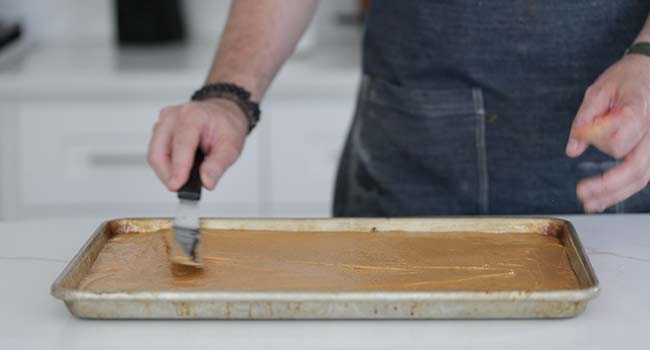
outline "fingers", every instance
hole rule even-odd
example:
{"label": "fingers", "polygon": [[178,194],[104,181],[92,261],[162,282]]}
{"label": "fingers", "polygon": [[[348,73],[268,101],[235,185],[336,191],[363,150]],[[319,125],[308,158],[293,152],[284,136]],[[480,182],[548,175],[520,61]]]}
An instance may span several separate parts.
{"label": "fingers", "polygon": [[646,134],[650,123],[644,120],[644,115],[640,107],[632,104],[629,104],[619,109],[611,118],[614,122],[614,131],[608,140],[601,141],[606,143],[598,148],[616,158],[621,159],[631,152]]}
{"label": "fingers", "polygon": [[[212,190],[227,169],[236,161],[240,154],[246,137],[246,129],[241,127],[237,122],[241,121],[242,117],[230,112],[227,104],[223,107],[215,103],[207,104],[190,103],[179,106],[166,108],[161,111],[159,122],[155,125],[148,152],[148,161],[159,177],[170,191],[177,191],[187,180],[194,161],[197,148],[202,147],[205,157],[199,169],[203,186],[208,189]],[[235,109],[236,113],[241,113],[239,109]]]}
{"label": "fingers", "polygon": [[589,144],[587,142],[579,140],[574,137],[575,132],[583,127],[592,123],[596,117],[600,116],[608,112],[611,102],[610,93],[605,89],[592,86],[587,89],[582,104],[577,113],[571,128],[570,137],[566,149],[566,154],[570,157],[577,157],[583,153],[587,149]]}
{"label": "fingers", "polygon": [[641,140],[648,132],[650,125],[649,121],[644,120],[644,115],[639,107],[632,104],[628,104],[622,107],[619,107],[609,112],[606,116],[600,117],[595,120],[589,125],[580,128],[573,131],[573,138],[586,142],[593,145],[602,151],[617,159],[621,159],[631,152]]}
{"label": "fingers", "polygon": [[647,186],[650,179],[650,149],[650,137],[646,137],[633,150],[625,159],[622,163],[602,175],[583,180],[578,184],[577,191],[578,198],[582,201],[586,212],[602,212],[607,208],[630,197]]}
{"label": "fingers", "polygon": [[168,183],[168,188],[172,191],[176,191],[186,182],[189,177],[189,173],[193,163],[196,151],[199,146],[203,124],[202,113],[193,110],[188,111],[182,110],[180,116],[178,117],[172,141],[172,152],[171,156],[172,176]]}
{"label": "fingers", "polygon": [[167,107],[161,111],[159,121],[154,125],[153,132],[148,149],[147,161],[162,182],[166,185],[171,177],[171,154],[172,138],[174,122],[174,115],[177,113],[178,107]]}
{"label": "fingers", "polygon": [[214,189],[216,185],[227,169],[236,161],[239,156],[241,148],[234,145],[234,143],[228,142],[221,142],[212,146],[211,146],[200,168],[201,179],[204,186],[205,187],[210,190]]}
{"label": "fingers", "polygon": [[572,131],[572,138],[583,142],[595,145],[600,140],[604,140],[606,135],[610,135],[615,129],[614,120],[617,120],[610,115],[605,115],[607,116],[600,117],[596,119],[590,124],[581,127]]}

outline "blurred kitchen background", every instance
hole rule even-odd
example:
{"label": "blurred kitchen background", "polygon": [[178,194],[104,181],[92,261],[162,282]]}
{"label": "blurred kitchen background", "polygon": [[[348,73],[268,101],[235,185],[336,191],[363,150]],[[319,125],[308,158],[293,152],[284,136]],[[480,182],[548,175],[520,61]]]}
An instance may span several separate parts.
{"label": "blurred kitchen background", "polygon": [[[203,82],[225,21],[230,1],[220,0],[0,0],[0,219],[55,218],[91,217],[100,220],[128,216],[172,216],[177,200],[159,182],[146,163],[146,151],[152,127],[162,106],[184,102]],[[204,195],[202,215],[238,217],[329,217],[337,161],[352,114],[359,75],[360,45],[364,1],[354,0],[321,1],[315,18],[294,55],[278,76],[262,106],[262,122],[249,138],[239,162],[224,176],[216,191]]]}

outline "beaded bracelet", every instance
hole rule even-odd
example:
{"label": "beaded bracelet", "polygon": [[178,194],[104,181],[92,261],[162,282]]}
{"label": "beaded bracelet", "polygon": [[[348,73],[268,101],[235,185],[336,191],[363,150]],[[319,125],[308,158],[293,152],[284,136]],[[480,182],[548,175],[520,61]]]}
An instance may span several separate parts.
{"label": "beaded bracelet", "polygon": [[234,102],[243,111],[247,118],[249,123],[249,127],[248,134],[252,131],[259,122],[261,113],[259,104],[250,99],[251,93],[244,88],[232,83],[216,83],[206,85],[194,92],[191,98],[192,101],[200,101],[209,98],[223,98]]}

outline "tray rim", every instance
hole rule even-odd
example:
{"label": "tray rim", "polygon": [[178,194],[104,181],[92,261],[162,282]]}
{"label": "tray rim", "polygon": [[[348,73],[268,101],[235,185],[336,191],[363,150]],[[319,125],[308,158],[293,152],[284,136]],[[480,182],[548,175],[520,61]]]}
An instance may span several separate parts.
{"label": "tray rim", "polygon": [[556,217],[544,216],[438,216],[427,217],[353,218],[219,218],[205,217],[201,221],[240,221],[273,222],[278,223],[296,221],[308,222],[329,221],[365,221],[369,223],[389,220],[396,221],[452,221],[461,220],[500,221],[505,220],[525,222],[535,220],[560,223],[566,227],[576,248],[577,253],[593,285],[584,288],[560,290],[526,291],[461,291],[403,292],[399,291],[383,292],[371,291],[339,292],[271,291],[192,291],[146,290],[134,292],[111,292],[101,293],[63,287],[62,282],[80,261],[85,253],[104,232],[111,223],[122,221],[150,221],[154,220],[171,221],[170,217],[150,218],[138,217],[130,218],[126,217],[107,220],[99,225],[51,285],[50,294],[54,297],[66,302],[98,300],[125,301],[149,301],[153,299],[170,302],[197,301],[210,301],[219,302],[260,300],[265,301],[332,302],[355,301],[477,301],[540,301],[585,302],[593,299],[599,295],[601,289],[599,281],[573,224],[568,220]]}

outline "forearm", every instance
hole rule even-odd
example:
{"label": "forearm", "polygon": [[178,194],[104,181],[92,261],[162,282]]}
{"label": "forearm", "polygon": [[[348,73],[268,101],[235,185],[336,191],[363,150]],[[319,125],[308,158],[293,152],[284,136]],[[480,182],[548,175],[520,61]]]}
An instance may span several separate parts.
{"label": "forearm", "polygon": [[207,83],[220,82],[231,82],[242,86],[251,92],[253,100],[260,101],[278,70],[293,52],[298,41],[311,20],[318,0],[234,0],[231,7],[229,17],[216,55],[207,79]]}
{"label": "forearm", "polygon": [[650,42],[650,19],[649,17],[646,21],[644,26],[634,42]]}

